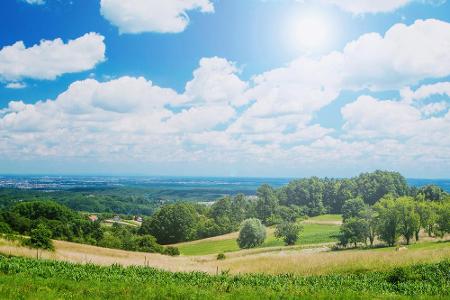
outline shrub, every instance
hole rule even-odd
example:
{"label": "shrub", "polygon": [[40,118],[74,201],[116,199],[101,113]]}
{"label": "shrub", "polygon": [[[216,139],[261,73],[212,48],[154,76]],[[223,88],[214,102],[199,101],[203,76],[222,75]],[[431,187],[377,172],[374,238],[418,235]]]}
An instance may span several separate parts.
{"label": "shrub", "polygon": [[34,248],[41,249],[50,250],[54,250],[54,248],[53,243],[51,239],[52,233],[45,225],[41,224],[39,224],[35,229],[31,230],[30,238],[28,241],[28,245]]}
{"label": "shrub", "polygon": [[0,234],[8,234],[12,233],[11,227],[6,223],[4,222],[0,222]]}
{"label": "shrub", "polygon": [[180,254],[180,252],[178,248],[176,247],[169,246],[165,248],[163,254],[171,256],[179,256]]}
{"label": "shrub", "polygon": [[300,232],[303,230],[303,226],[300,224],[292,222],[283,222],[285,223],[278,224],[276,227],[275,233],[275,237],[283,239],[286,245],[295,245],[299,237]]}
{"label": "shrub", "polygon": [[224,253],[219,253],[217,256],[217,260],[224,260],[226,257]]}
{"label": "shrub", "polygon": [[248,219],[243,222],[240,230],[239,235],[237,242],[240,248],[243,249],[253,248],[262,245],[266,237],[266,229],[259,219],[251,218],[253,219]]}

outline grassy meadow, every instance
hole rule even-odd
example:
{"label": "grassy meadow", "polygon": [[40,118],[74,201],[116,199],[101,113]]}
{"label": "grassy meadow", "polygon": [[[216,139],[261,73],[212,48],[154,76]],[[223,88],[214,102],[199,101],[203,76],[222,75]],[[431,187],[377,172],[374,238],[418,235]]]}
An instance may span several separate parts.
{"label": "grassy meadow", "polygon": [[[340,223],[342,219],[340,215],[325,215],[307,219],[303,223],[304,228],[296,245],[311,245],[327,243],[333,243],[337,241],[337,234],[339,233]],[[236,242],[239,233],[234,233],[212,238],[189,242],[176,244],[174,246],[178,247],[182,255],[194,256],[195,255],[204,255],[238,251],[240,250]],[[284,245],[283,241],[274,237],[274,228],[270,226],[267,230],[267,237],[265,243],[261,246],[262,248],[271,247],[280,247]]]}

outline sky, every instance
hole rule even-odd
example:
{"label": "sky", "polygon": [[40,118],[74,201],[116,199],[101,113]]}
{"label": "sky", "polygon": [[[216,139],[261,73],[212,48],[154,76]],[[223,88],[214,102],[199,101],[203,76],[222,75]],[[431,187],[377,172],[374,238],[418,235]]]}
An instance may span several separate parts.
{"label": "sky", "polygon": [[69,174],[292,177],[315,176],[344,177],[378,169],[398,171],[410,178],[450,178],[450,3],[443,0],[315,0],[53,0],[3,0],[0,5],[0,174]]}

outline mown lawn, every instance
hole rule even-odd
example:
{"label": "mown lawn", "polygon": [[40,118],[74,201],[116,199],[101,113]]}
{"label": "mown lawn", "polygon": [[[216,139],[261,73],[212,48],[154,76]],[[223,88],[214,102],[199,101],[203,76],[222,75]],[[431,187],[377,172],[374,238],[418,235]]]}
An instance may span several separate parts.
{"label": "mown lawn", "polygon": [[[177,245],[182,255],[200,255],[215,254],[223,252],[239,251],[239,248],[234,238],[230,238],[223,240],[208,240],[191,243],[185,243]],[[304,224],[304,229],[297,244],[298,245],[317,244],[337,241],[336,236],[339,232],[340,225],[328,224]],[[267,231],[267,237],[266,241],[261,247],[269,247],[284,246],[283,241],[275,238],[273,228],[269,228]]]}

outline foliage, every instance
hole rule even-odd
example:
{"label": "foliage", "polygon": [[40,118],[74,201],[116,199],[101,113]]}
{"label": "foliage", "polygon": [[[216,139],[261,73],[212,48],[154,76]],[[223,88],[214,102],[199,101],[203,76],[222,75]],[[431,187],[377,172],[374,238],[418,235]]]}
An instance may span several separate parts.
{"label": "foliage", "polygon": [[441,187],[434,185],[427,185],[425,186],[420,188],[417,192],[416,198],[419,199],[427,201],[443,201],[447,194]]}
{"label": "foliage", "polygon": [[363,212],[366,207],[366,205],[363,200],[362,197],[356,197],[358,198],[349,199],[344,202],[342,209],[342,213],[343,221],[350,218],[359,218],[361,217]]}
{"label": "foliage", "polygon": [[278,198],[277,198],[274,190],[269,185],[265,184],[258,188],[257,192],[257,196],[256,213],[258,218],[264,223],[268,225],[272,225],[269,221],[276,212],[278,207]]}
{"label": "foliage", "polygon": [[219,253],[217,256],[217,260],[222,260],[226,259],[226,257],[224,253]]}
{"label": "foliage", "polygon": [[407,197],[401,197],[395,200],[395,209],[398,214],[399,222],[399,229],[398,227],[399,232],[405,239],[407,244],[409,244],[411,239],[413,238],[415,234],[420,228],[420,217],[416,210],[416,205],[413,198]]}
{"label": "foliage", "polygon": [[299,238],[300,233],[303,229],[302,225],[298,223],[288,222],[284,222],[282,223],[277,225],[276,228],[275,233],[275,237],[276,237],[283,240],[286,245],[295,245],[297,241]]}
{"label": "foliage", "polygon": [[353,244],[356,247],[358,243],[366,243],[368,236],[369,228],[367,221],[363,219],[359,218],[351,217],[345,221],[341,227],[340,232],[339,240],[341,245],[346,246],[349,244]]}
{"label": "foliage", "polygon": [[141,234],[149,234],[155,236],[159,244],[171,244],[186,241],[195,238],[195,232],[198,221],[197,213],[192,206],[186,203],[175,203],[177,204],[165,205],[150,218],[145,220],[142,225],[140,231]]}
{"label": "foliage", "polygon": [[131,267],[125,268],[118,266],[103,267],[92,265],[80,265],[54,261],[48,261],[19,258],[8,258],[0,257],[0,267],[1,281],[0,298],[5,299],[56,299],[67,298],[74,299],[97,298],[169,299],[292,299],[296,298],[317,299],[388,299],[404,297],[413,298],[448,298],[450,294],[449,260],[438,263],[420,264],[383,271],[348,273],[318,276],[273,275],[253,274],[233,276],[227,275],[211,276],[204,273],[172,273],[145,267]]}
{"label": "foliage", "polygon": [[379,234],[380,239],[386,242],[389,246],[393,246],[397,242],[399,235],[399,227],[400,221],[397,210],[395,206],[395,200],[391,197],[385,197],[375,204],[374,208],[378,215],[378,226],[377,230]]}
{"label": "foliage", "polygon": [[178,248],[177,247],[169,246],[165,248],[163,254],[171,256],[179,256],[180,254],[180,252]]}
{"label": "foliage", "polygon": [[442,237],[447,233],[450,233],[450,200],[448,200],[440,206],[439,207],[437,212],[436,229],[437,234]]}
{"label": "foliage", "polygon": [[51,231],[42,224],[39,224],[35,229],[31,230],[30,238],[27,242],[28,245],[34,248],[41,249],[50,250],[54,250],[54,246],[52,241],[51,238]]}
{"label": "foliage", "polygon": [[237,242],[240,248],[243,249],[253,248],[262,245],[266,237],[266,229],[259,219],[252,218],[246,220],[242,223]]}

